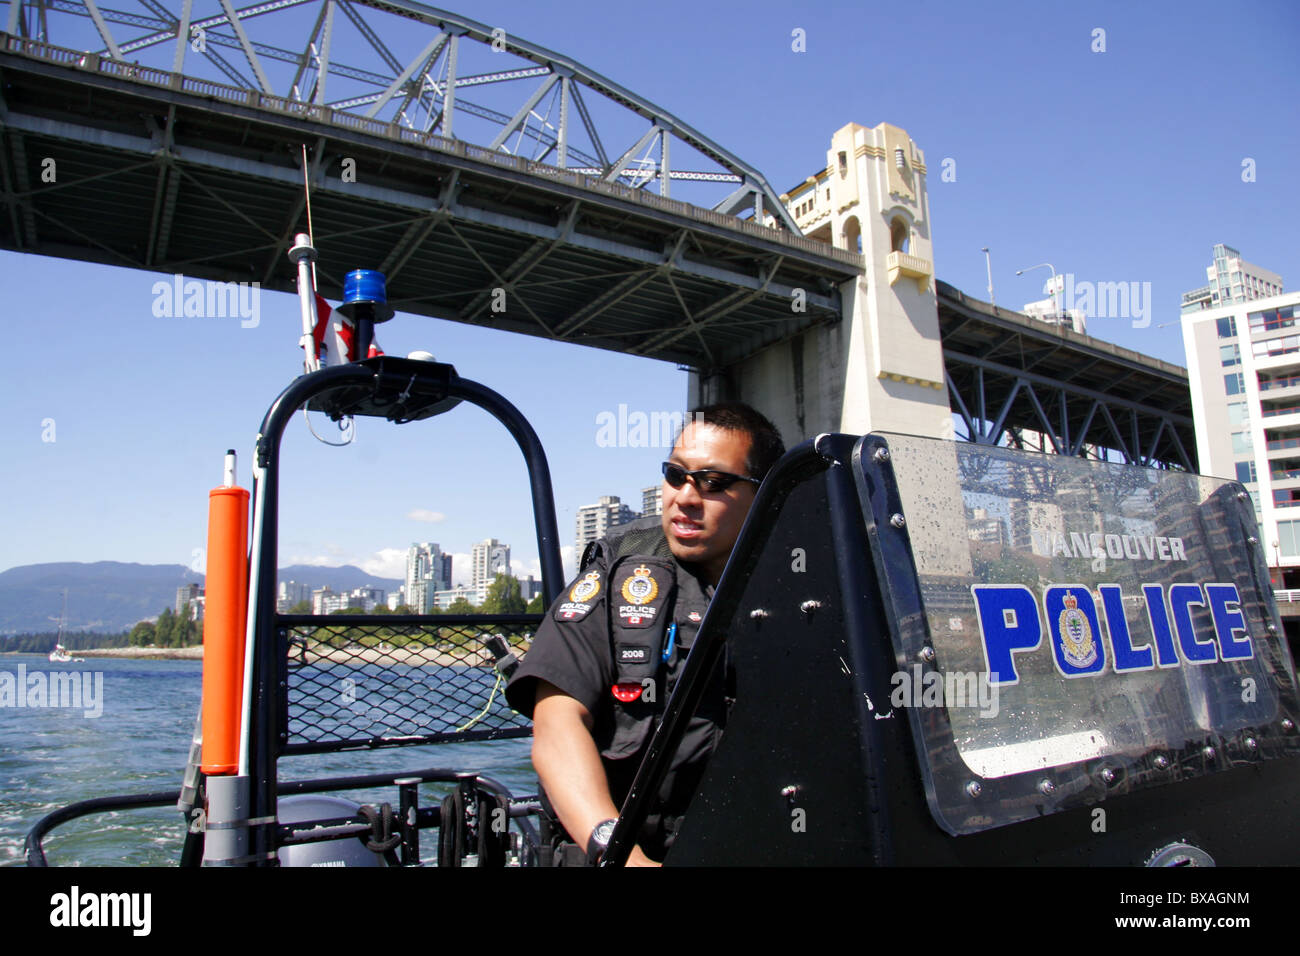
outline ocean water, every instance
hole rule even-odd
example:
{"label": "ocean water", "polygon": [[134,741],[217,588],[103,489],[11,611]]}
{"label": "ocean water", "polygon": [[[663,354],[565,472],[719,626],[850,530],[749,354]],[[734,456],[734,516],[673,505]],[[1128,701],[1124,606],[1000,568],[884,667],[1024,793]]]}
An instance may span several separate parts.
{"label": "ocean water", "polygon": [[[5,655],[0,656],[0,839],[0,866],[24,865],[23,838],[44,815],[67,804],[96,797],[180,788],[201,696],[201,662],[89,659],[83,664],[52,664],[41,656]],[[286,758],[280,762],[281,779],[436,768],[480,771],[504,783],[516,796],[534,793],[537,785],[529,760],[530,740],[516,739]],[[177,865],[184,831],[181,815],[174,807],[94,814],[58,826],[43,843],[50,865]],[[3,697],[7,674],[15,685],[21,667],[24,674],[76,673],[91,695],[75,707],[40,706],[17,707]],[[362,802],[397,801],[397,789],[390,787],[339,794]],[[438,801],[447,788],[429,784],[419,790],[422,806]]]}

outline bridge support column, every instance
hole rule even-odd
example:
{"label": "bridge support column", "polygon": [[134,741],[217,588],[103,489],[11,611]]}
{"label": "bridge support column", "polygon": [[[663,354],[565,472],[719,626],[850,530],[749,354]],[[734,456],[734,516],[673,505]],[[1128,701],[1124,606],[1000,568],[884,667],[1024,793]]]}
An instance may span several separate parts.
{"label": "bridge support column", "polygon": [[864,254],[865,275],[840,286],[844,314],[838,323],[814,328],[766,348],[734,365],[692,375],[689,400],[693,404],[730,399],[748,401],[773,419],[789,444],[823,431],[858,433],[885,430],[952,439],[953,431],[940,341],[924,155],[903,129],[882,123],[872,130],[853,123],[834,133],[826,167],[781,197],[806,235]]}

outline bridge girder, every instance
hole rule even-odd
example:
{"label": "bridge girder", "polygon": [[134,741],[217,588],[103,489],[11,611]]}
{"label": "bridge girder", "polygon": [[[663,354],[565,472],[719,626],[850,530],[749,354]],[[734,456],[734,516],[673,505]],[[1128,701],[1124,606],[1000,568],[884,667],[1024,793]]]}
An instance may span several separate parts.
{"label": "bridge girder", "polygon": [[[154,82],[152,74],[105,71],[0,51],[0,64],[12,101],[0,136],[9,158],[25,144],[37,152],[16,165],[28,176],[28,186],[10,185],[9,216],[0,220],[0,246],[215,280],[260,282],[267,289],[292,290],[295,276],[284,252],[294,231],[306,231],[302,182],[305,147],[320,260],[316,271],[324,294],[339,297],[344,273],[353,267],[382,265],[390,271],[390,297],[398,309],[635,353],[689,365],[733,362],[794,329],[839,318],[838,283],[861,274],[861,256],[640,190],[439,137],[425,138],[382,122],[353,129],[322,121],[321,115],[252,93],[236,104]],[[572,324],[631,272],[648,272],[638,289],[578,329]],[[741,290],[744,306],[722,320],[691,321]],[[36,242],[13,227],[29,211],[43,226]],[[41,163],[48,158],[59,170],[53,182],[40,181]],[[807,302],[807,313],[791,312],[797,297]]]}
{"label": "bridge girder", "polygon": [[[311,181],[321,291],[338,298],[346,270],[376,265],[388,273],[391,300],[398,309],[673,361],[706,371],[725,367],[819,325],[844,321],[838,288],[865,272],[862,256],[800,237],[761,175],[674,117],[566,58],[449,14],[402,0],[279,0],[197,17],[189,0],[176,17],[158,0],[141,0],[146,18],[74,0],[9,0],[8,34],[0,35],[0,70],[10,102],[0,102],[0,182],[8,214],[0,216],[0,247],[293,291],[294,274],[283,253],[294,231],[305,231],[303,176]],[[1132,462],[1194,468],[1190,404],[1183,370],[993,309],[939,282],[940,322],[951,405],[973,441],[1015,443],[1031,432],[1069,455],[1104,445]],[[241,84],[230,85],[15,37],[47,30],[50,11],[82,17],[121,53],[171,49],[177,66],[186,59],[186,25],[208,31],[203,66]],[[253,28],[272,14],[317,3],[315,22],[297,54],[264,42]],[[725,184],[732,192],[711,210],[669,198],[669,182]],[[336,35],[342,21],[355,27],[378,62],[367,68],[341,62]],[[527,66],[472,72],[462,54],[496,43]],[[430,28],[395,51],[371,21],[383,13]],[[465,98],[466,90],[518,89],[517,80],[529,86],[508,110]],[[611,129],[592,107],[597,97],[650,125]],[[250,82],[215,50],[237,49],[258,79]],[[716,164],[712,171],[673,167],[682,154]],[[461,136],[472,117],[490,124],[492,136]],[[118,23],[154,32],[133,38],[115,33]],[[777,229],[741,215],[775,215]],[[47,160],[59,175],[44,178]]]}
{"label": "bridge girder", "polygon": [[[965,432],[960,438],[982,444],[1023,446],[1073,456],[1120,458],[1129,464],[1196,470],[1194,426],[1185,370],[1089,337],[1059,328],[969,298],[945,283],[937,284],[946,381],[952,409]],[[1078,369],[1085,367],[1093,371],[1087,379]]]}
{"label": "bridge girder", "polygon": [[[727,214],[748,214],[758,222],[770,214],[783,229],[800,234],[775,191],[758,170],[681,119],[571,58],[484,23],[410,0],[272,0],[235,8],[230,0],[184,0],[178,13],[161,0],[135,0],[142,12],[104,8],[94,0],[8,0],[7,32],[76,50],[97,41],[95,58],[204,79],[298,103],[330,107],[335,113],[384,119],[413,130],[432,132],[565,168],[578,168],[601,179],[670,195],[670,183],[728,183],[737,187]],[[492,103],[477,103],[463,94],[473,88],[501,92]],[[238,53],[248,74],[222,55],[217,48]],[[327,103],[325,89],[346,91]],[[345,55],[369,62],[344,62]]]}

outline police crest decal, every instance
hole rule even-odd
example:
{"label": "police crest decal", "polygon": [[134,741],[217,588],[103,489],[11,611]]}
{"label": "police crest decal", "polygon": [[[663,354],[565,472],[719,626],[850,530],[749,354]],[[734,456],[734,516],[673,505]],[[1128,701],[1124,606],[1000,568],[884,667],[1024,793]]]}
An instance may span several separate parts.
{"label": "police crest decal", "polygon": [[1107,651],[1100,638],[1101,631],[1096,604],[1090,590],[1083,584],[1049,586],[1044,593],[1044,609],[1057,671],[1066,678],[1087,677],[1103,672],[1107,665]]}
{"label": "police crest decal", "polygon": [[1094,663],[1097,658],[1097,651],[1091,627],[1087,618],[1078,608],[1078,602],[1073,594],[1067,593],[1063,599],[1064,609],[1058,617],[1058,631],[1064,658],[1071,666],[1083,669]]}
{"label": "police crest decal", "polygon": [[565,622],[579,622],[588,615],[593,607],[592,603],[600,593],[600,571],[592,570],[574,583],[569,592],[569,600],[559,605],[555,612],[555,620]]}

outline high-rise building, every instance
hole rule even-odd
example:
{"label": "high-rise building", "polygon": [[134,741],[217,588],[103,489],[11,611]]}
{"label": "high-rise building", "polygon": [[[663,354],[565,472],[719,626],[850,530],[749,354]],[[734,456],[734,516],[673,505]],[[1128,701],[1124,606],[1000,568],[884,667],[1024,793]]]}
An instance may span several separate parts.
{"label": "high-rise building", "polygon": [[378,605],[386,605],[386,593],[384,589],[366,586],[353,589],[350,593],[348,607],[353,608],[361,608],[368,613],[373,612]]}
{"label": "high-rise building", "polygon": [[1221,243],[1214,246],[1212,264],[1206,268],[1208,284],[1182,294],[1181,314],[1188,314],[1282,294],[1284,281],[1278,274],[1243,261],[1239,251]]}
{"label": "high-rise building", "polygon": [[1281,288],[1281,278],[1255,268],[1256,281],[1246,282],[1247,269],[1242,268],[1239,286],[1232,265],[1241,260],[1226,257],[1229,295],[1241,288],[1241,298],[1215,307],[1188,309],[1185,295],[1182,324],[1197,440],[1200,473],[1240,480],[1251,493],[1269,566],[1278,569],[1273,576],[1277,586],[1300,587],[1300,294],[1292,293],[1259,298],[1245,292],[1258,287],[1260,273],[1269,276],[1268,285]]}
{"label": "high-rise building", "polygon": [[193,602],[198,598],[204,595],[205,591],[203,585],[193,584],[187,584],[177,589],[174,611],[175,615],[181,615],[184,611],[185,605]]}
{"label": "high-rise building", "polygon": [[528,575],[520,581],[521,596],[525,602],[529,602],[542,593],[542,581],[536,578],[532,575]]}
{"label": "high-rise building", "polygon": [[501,543],[493,537],[472,545],[470,589],[484,590],[499,573],[510,574],[510,550],[509,545]]}
{"label": "high-rise building", "polygon": [[413,543],[408,550],[405,583],[408,598],[420,582],[428,582],[431,591],[450,587],[450,555],[444,555],[437,543]]}
{"label": "high-rise building", "polygon": [[312,604],[312,614],[319,615],[331,613],[331,609],[338,609],[334,603],[338,596],[329,586],[312,590],[311,598]]}
{"label": "high-rise building", "polygon": [[433,605],[433,596],[437,590],[430,579],[423,579],[412,584],[409,589],[405,589],[404,601],[411,609],[413,613],[422,614],[429,614]]}
{"label": "high-rise building", "polygon": [[641,516],[662,515],[662,482],[642,489],[642,503]]}
{"label": "high-rise building", "polygon": [[311,589],[309,585],[291,580],[278,582],[277,613],[286,613],[289,609],[303,601],[311,600]]}
{"label": "high-rise building", "polygon": [[605,535],[612,528],[635,519],[639,516],[627,505],[622,503],[619,496],[601,496],[598,503],[579,507],[575,518],[576,532],[576,554],[578,558],[587,544]]}

